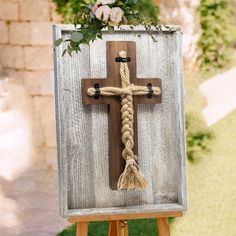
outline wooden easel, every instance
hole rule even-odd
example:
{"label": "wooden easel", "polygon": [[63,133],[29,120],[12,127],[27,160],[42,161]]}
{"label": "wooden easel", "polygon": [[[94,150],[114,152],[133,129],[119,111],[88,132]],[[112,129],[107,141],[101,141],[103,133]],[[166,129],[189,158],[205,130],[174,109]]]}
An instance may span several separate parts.
{"label": "wooden easel", "polygon": [[76,234],[76,236],[87,236],[88,234],[88,226],[89,222],[96,221],[108,221],[110,222],[109,231],[109,236],[128,236],[128,224],[127,220],[136,219],[148,219],[153,218],[157,219],[157,223],[159,236],[170,236],[170,232],[169,228],[168,217],[180,217],[184,214],[181,212],[162,212],[158,213],[149,213],[127,214],[109,215],[83,216],[79,216],[67,218],[70,223],[76,223],[77,227]]}

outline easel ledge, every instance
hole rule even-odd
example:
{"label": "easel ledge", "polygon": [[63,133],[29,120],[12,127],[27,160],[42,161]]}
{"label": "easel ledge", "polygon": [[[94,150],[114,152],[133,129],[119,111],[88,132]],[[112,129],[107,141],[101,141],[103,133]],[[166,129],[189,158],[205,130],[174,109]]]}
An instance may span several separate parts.
{"label": "easel ledge", "polygon": [[179,217],[183,216],[183,212],[179,211],[175,211],[171,212],[146,213],[126,214],[102,215],[82,216],[69,217],[68,222],[77,224],[77,231],[76,236],[87,236],[88,234],[88,226],[89,222],[98,221],[109,221],[110,223],[109,232],[109,236],[128,236],[128,227],[127,220],[136,219],[149,219],[153,218],[157,219],[157,221],[159,236],[170,236],[169,226],[168,219],[170,217]]}

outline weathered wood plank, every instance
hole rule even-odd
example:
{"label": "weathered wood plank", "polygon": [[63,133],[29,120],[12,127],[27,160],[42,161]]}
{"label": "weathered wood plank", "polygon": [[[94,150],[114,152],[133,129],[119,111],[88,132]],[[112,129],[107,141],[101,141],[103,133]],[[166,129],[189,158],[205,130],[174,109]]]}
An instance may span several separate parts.
{"label": "weathered wood plank", "polygon": [[[163,217],[168,217],[168,213],[170,217],[173,212],[181,212],[183,211],[183,207],[181,205],[177,204],[148,204],[150,205],[134,206],[117,207],[101,208],[81,209],[69,210],[69,216],[74,217],[79,216],[83,217],[81,216],[87,217],[96,215],[101,217],[101,219],[103,215],[111,216],[116,215],[133,215],[133,216],[145,213],[149,214],[153,213],[154,214],[163,213]],[[123,219],[125,218],[121,218],[119,219]]]}
{"label": "weathered wood plank", "polygon": [[[62,47],[58,47],[56,51],[56,53],[54,53],[54,67],[55,65],[54,74],[55,99],[55,107],[56,117],[57,139],[57,144],[58,166],[59,189],[59,198],[60,212],[62,216],[66,217],[68,214],[68,209],[67,186],[67,159],[64,157],[66,156],[65,149],[63,146],[65,144],[65,140],[63,140],[65,136],[64,134],[64,130],[62,126],[62,122],[65,120],[64,113],[61,106],[62,94],[61,85],[62,81],[61,78],[63,73],[63,69],[62,62],[60,55],[62,54]],[[62,36],[61,28],[58,26],[53,26],[53,38],[54,42],[57,38],[63,37]]]}
{"label": "weathered wood plank", "polygon": [[[61,58],[62,47],[56,48],[55,61],[55,84],[57,119],[58,151],[60,194],[60,208],[63,216],[98,214],[104,214],[144,212],[177,211],[186,210],[186,193],[184,123],[182,58],[181,33],[177,27],[171,32],[165,30],[164,35],[155,31],[156,43],[140,27],[136,27],[135,32],[142,32],[142,36],[138,39],[132,31],[115,31],[112,35],[105,31],[103,40],[98,40],[89,46],[83,46],[82,53],[69,58],[68,56]],[[108,122],[106,105],[82,106],[81,78],[106,78],[106,42],[115,40],[126,41],[135,41],[137,46],[137,78],[161,78],[163,83],[163,104],[151,105],[138,105],[138,120],[139,164],[149,182],[148,188],[144,191],[114,191],[109,188],[108,159]],[[54,38],[60,37],[61,33],[63,37],[68,37],[68,32],[74,27],[62,25],[54,28]]]}

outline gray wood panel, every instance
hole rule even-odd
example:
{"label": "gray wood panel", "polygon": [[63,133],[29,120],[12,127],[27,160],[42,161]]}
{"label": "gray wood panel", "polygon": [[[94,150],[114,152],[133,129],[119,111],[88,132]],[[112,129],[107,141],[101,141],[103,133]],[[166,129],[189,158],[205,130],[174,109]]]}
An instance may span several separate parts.
{"label": "gray wood panel", "polygon": [[[62,59],[61,55],[64,45],[55,49],[55,91],[57,126],[58,155],[60,211],[63,216],[98,214],[113,214],[121,212],[128,213],[138,212],[186,210],[186,173],[183,90],[182,39],[182,35],[179,28],[172,26],[170,30],[163,27],[163,33],[155,32],[156,44],[146,33],[142,27],[135,27],[136,33],[141,32],[142,37],[135,37],[135,33],[127,29],[118,29],[111,35],[105,30],[103,40],[98,40],[88,46],[83,46],[81,54],[74,54],[72,58],[67,55]],[[108,128],[107,106],[103,105],[83,106],[81,92],[81,78],[106,78],[107,74],[106,65],[106,41],[135,41],[137,49],[137,78],[161,78],[163,82],[163,103],[155,105],[138,105],[138,122],[139,164],[149,183],[148,188],[144,191],[114,191],[109,188],[108,161]],[[54,29],[54,39],[61,37],[67,38],[69,31],[74,27],[70,25],[56,25]]]}

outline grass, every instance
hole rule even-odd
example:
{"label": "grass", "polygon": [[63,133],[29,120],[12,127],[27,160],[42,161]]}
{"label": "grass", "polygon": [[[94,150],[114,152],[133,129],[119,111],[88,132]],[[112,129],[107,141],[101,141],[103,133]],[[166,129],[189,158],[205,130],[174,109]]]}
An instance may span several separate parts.
{"label": "grass", "polygon": [[217,139],[212,142],[211,145],[212,150],[214,155],[221,156],[222,158],[225,157],[229,158],[234,159],[236,158],[236,147],[235,143],[236,137],[236,110],[234,110],[224,118],[214,125],[212,126],[212,130],[213,130],[217,138]]}
{"label": "grass", "polygon": [[[132,220],[128,221],[129,229],[129,236],[156,236],[158,235],[157,231],[157,227],[156,220],[154,219],[146,219],[144,220]],[[106,236],[108,235],[109,223],[107,222],[93,222],[89,224],[89,236]],[[75,236],[76,234],[76,226],[72,225],[58,234],[58,236]]]}
{"label": "grass", "polygon": [[[157,224],[155,219],[145,219],[143,220],[129,220],[128,222],[129,232],[129,236],[158,236],[157,228]],[[107,222],[93,222],[89,224],[89,236],[107,236],[108,234],[109,227],[109,223]],[[65,229],[56,236],[75,236],[76,234],[76,225],[72,225]],[[169,218],[169,223],[171,224],[174,220],[174,218]]]}
{"label": "grass", "polygon": [[[236,230],[236,226],[234,223],[236,220],[236,209],[235,205],[236,197],[236,187],[235,183],[236,177],[236,147],[235,143],[236,137],[236,109],[212,126],[210,128],[214,134],[214,138],[209,145],[211,152],[206,155],[195,164],[188,164],[188,196],[189,212],[181,219],[176,220],[172,228],[176,235],[186,236],[191,235],[235,235]],[[203,102],[199,101],[199,96],[193,95],[191,103],[187,105],[190,107],[196,105],[197,107],[201,107]]]}

